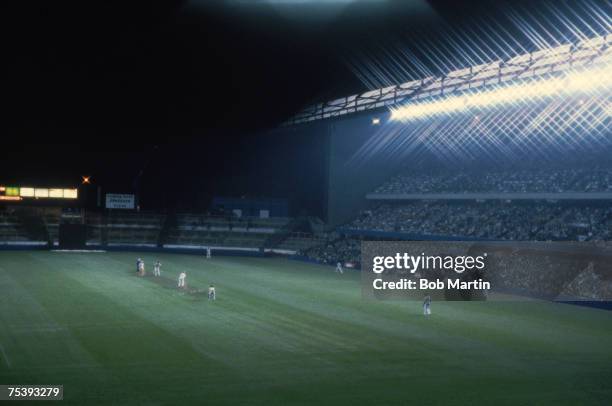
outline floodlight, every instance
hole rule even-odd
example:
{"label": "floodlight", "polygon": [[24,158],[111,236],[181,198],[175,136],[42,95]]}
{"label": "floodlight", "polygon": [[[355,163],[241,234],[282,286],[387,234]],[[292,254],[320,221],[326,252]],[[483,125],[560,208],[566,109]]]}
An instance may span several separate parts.
{"label": "floodlight", "polygon": [[610,89],[612,85],[612,70],[610,64],[601,67],[585,70],[570,72],[560,75],[536,79],[535,78],[479,91],[472,91],[464,94],[445,97],[414,103],[410,103],[393,110],[391,118],[395,120],[406,121],[463,111],[472,108],[485,109],[500,105],[506,105],[515,103],[539,100],[552,97],[572,95],[577,93],[581,94]]}

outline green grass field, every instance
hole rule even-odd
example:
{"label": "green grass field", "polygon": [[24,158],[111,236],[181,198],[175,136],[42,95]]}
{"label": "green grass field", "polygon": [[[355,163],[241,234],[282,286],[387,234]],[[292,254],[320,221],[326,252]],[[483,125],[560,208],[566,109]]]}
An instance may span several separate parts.
{"label": "green grass field", "polygon": [[[153,259],[162,260],[162,279],[135,277],[135,253],[63,253],[41,252],[0,252],[0,384],[64,384],[64,404],[211,404],[282,405],[365,404],[369,405],[488,404],[612,404],[612,312],[547,302],[435,302],[430,320],[422,316],[419,302],[372,302],[362,300],[358,272],[336,275],[331,268],[286,260],[219,257],[208,260],[198,256],[166,254],[143,254],[150,274]],[[187,270],[189,289],[205,289],[211,281],[217,286],[218,301],[208,302],[204,292],[180,293],[174,286],[179,270]]]}

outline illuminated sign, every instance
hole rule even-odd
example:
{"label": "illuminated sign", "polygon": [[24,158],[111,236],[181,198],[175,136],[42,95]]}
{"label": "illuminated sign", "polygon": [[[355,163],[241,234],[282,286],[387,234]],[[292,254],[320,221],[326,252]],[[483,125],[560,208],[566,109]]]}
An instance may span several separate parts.
{"label": "illuminated sign", "polygon": [[48,198],[49,196],[49,189],[43,188],[36,188],[35,191],[35,197],[40,198]]}
{"label": "illuminated sign", "polygon": [[135,209],[135,196],[132,194],[115,194],[108,193],[106,196],[106,208],[113,209]]}
{"label": "illuminated sign", "polygon": [[19,196],[20,194],[19,188],[17,187],[6,187],[5,190],[5,195],[8,196]]}
{"label": "illuminated sign", "polygon": [[28,187],[23,187],[20,189],[20,193],[19,195],[23,197],[33,197],[35,196],[35,192],[34,188]]}
{"label": "illuminated sign", "polygon": [[17,201],[30,198],[41,199],[78,199],[78,189],[44,188],[27,187],[5,186],[0,186],[0,200],[7,201]]}
{"label": "illuminated sign", "polygon": [[77,199],[78,197],[78,190],[76,189],[63,189],[63,197],[67,199]]}

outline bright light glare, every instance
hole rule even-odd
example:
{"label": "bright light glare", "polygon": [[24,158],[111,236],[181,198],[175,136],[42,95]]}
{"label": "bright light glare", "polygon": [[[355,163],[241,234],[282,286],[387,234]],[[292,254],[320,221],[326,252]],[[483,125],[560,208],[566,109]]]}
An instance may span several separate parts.
{"label": "bright light glare", "polygon": [[572,72],[561,76],[542,79],[534,79],[518,84],[513,84],[476,92],[406,105],[393,110],[391,116],[393,120],[405,121],[466,110],[472,108],[482,109],[519,102],[551,97],[609,89],[612,87],[612,71],[610,64],[599,68],[586,71]]}

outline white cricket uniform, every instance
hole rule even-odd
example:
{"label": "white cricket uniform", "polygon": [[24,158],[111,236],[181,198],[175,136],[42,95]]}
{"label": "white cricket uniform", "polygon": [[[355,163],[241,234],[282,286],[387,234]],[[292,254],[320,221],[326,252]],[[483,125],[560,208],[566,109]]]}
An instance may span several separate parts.
{"label": "white cricket uniform", "polygon": [[431,314],[431,299],[430,297],[426,297],[423,304],[423,314],[427,316]]}
{"label": "white cricket uniform", "polygon": [[209,259],[211,258],[211,249],[208,247],[207,246],[206,253],[206,258]]}
{"label": "white cricket uniform", "polygon": [[336,272],[340,272],[338,273],[343,274],[343,270],[342,265],[340,262],[338,262],[336,268]]}
{"label": "white cricket uniform", "polygon": [[208,299],[213,301],[216,300],[216,292],[214,287],[209,287],[208,292]]}
{"label": "white cricket uniform", "polygon": [[161,274],[161,263],[156,263],[154,266],[154,275],[156,276],[160,276]]}
{"label": "white cricket uniform", "polygon": [[183,272],[182,271],[179,275],[178,280],[178,287],[181,288],[185,287],[186,274]]}

